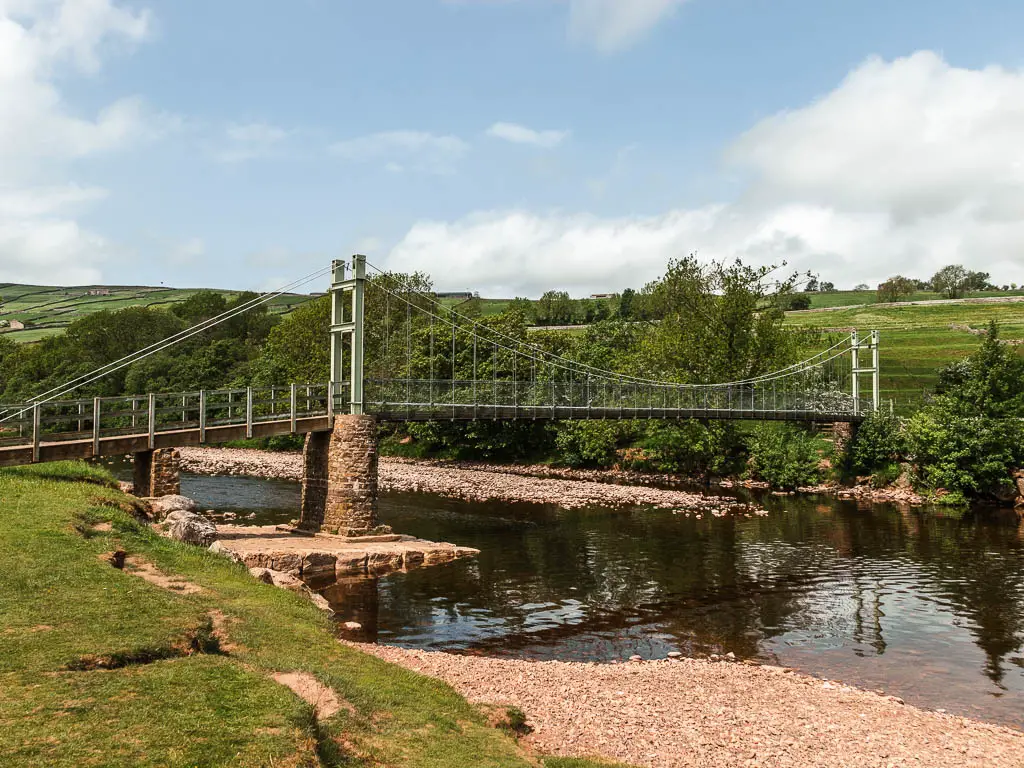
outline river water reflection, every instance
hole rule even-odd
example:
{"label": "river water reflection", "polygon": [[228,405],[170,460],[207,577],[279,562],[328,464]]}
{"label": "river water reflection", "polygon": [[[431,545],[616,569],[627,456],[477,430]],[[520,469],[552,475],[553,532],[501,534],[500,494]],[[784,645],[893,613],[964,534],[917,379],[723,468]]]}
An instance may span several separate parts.
{"label": "river water reflection", "polygon": [[[768,517],[694,519],[662,511],[594,508],[570,511],[530,504],[476,504],[417,494],[393,494],[381,498],[381,519],[403,533],[480,548],[479,558],[372,580],[350,580],[324,591],[344,621],[360,621],[366,639],[403,646],[541,659],[614,660],[635,654],[658,659],[673,649],[696,655],[731,652],[898,695],[910,702],[1024,727],[1024,534],[1014,515],[957,520],[832,500],[768,499]],[[182,490],[213,509],[258,512],[254,523],[282,522],[296,516],[299,489],[294,485],[249,479],[187,477]]]}

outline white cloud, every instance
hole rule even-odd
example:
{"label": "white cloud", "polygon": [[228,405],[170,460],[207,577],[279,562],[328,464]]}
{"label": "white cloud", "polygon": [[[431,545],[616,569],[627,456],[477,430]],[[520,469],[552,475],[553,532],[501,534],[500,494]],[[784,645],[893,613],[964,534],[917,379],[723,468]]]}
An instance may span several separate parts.
{"label": "white cloud", "polygon": [[569,34],[574,39],[584,41],[607,53],[619,51],[634,44],[659,23],[668,18],[688,0],[570,0]]}
{"label": "white cloud", "polygon": [[486,131],[489,136],[514,143],[532,145],[544,148],[552,148],[563,142],[571,133],[567,130],[535,130],[518,124],[505,122],[497,122]]}
{"label": "white cloud", "polygon": [[468,153],[470,147],[464,140],[452,135],[439,135],[421,131],[398,130],[377,133],[345,140],[332,144],[329,151],[333,155],[348,162],[367,163],[380,162],[388,171],[399,172],[408,169],[431,173],[451,173],[458,161]]}
{"label": "white cloud", "polygon": [[148,12],[128,10],[109,0],[0,0],[0,269],[8,280],[86,282],[99,279],[98,264],[109,250],[109,243],[68,218],[69,208],[104,198],[104,190],[71,183],[53,186],[52,179],[61,174],[67,161],[117,150],[137,140],[155,136],[174,124],[171,118],[153,114],[139,98],[123,98],[85,115],[75,111],[66,101],[59,84],[69,76],[91,76],[99,70],[104,55],[114,47],[131,48],[147,38],[152,23]]}
{"label": "white cloud", "polygon": [[177,266],[188,266],[196,263],[208,252],[205,243],[201,238],[194,237],[174,244],[171,248],[168,254],[168,260],[170,264]]}
{"label": "white cloud", "polygon": [[[477,213],[454,223],[422,222],[415,225],[389,255],[390,268],[432,270],[442,286],[446,275],[458,275],[460,283],[497,295],[534,294],[552,286],[580,293],[641,285],[662,272],[667,260],[696,250],[706,258],[738,258],[760,264],[785,260],[795,269],[816,271],[840,285],[879,281],[897,272],[925,278],[942,265],[954,262],[991,272],[995,281],[1024,283],[1024,123],[1024,73],[994,67],[978,70],[953,68],[934,53],[924,52],[890,62],[873,59],[858,67],[832,92],[808,106],[764,119],[736,140],[726,151],[727,162],[746,177],[746,188],[737,200],[650,216],[603,219],[587,215],[539,214],[523,211]],[[445,254],[443,269],[438,269],[437,254]]]}
{"label": "white cloud", "polygon": [[263,122],[252,122],[241,124],[231,124],[225,130],[224,146],[214,154],[219,162],[234,163],[266,157],[273,154],[289,135],[288,130]]}

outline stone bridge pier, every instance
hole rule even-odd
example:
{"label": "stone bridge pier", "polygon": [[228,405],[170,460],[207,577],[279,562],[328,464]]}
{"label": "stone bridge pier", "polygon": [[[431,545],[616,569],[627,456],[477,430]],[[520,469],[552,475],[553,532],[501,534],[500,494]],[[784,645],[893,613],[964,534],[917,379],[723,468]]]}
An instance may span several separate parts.
{"label": "stone bridge pier", "polygon": [[160,497],[168,495],[176,495],[180,493],[180,455],[176,448],[141,451],[134,454],[133,480],[134,495],[141,497]]}
{"label": "stone bridge pier", "polygon": [[364,415],[340,415],[335,417],[333,431],[308,433],[305,442],[301,508],[299,528],[311,532],[321,531],[342,536],[357,536],[389,532],[379,525],[377,500],[378,490],[378,464],[377,423],[375,417]]}

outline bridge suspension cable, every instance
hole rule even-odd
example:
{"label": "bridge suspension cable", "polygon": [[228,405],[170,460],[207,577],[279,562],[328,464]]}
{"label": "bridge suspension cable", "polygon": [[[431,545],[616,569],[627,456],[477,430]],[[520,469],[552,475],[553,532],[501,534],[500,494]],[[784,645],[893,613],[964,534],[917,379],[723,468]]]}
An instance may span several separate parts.
{"label": "bridge suspension cable", "polygon": [[[612,377],[628,382],[663,387],[673,387],[695,389],[715,388],[760,383],[789,377],[820,366],[845,354],[853,337],[850,333],[827,349],[817,353],[809,358],[778,370],[749,378],[730,381],[707,383],[690,383],[644,378],[597,368],[556,354],[537,346],[503,333],[441,304],[434,296],[405,285],[406,290],[451,316],[471,324],[475,332],[498,337],[551,361],[551,365],[574,371],[588,371],[599,377]],[[454,321],[415,306],[408,298],[390,290],[381,283],[373,285],[373,289],[383,291],[390,296],[435,318],[447,322]],[[383,278],[394,279],[396,276],[368,263],[369,268]],[[517,352],[505,346],[501,346],[507,351]],[[830,357],[825,357],[837,350],[841,350]]]}
{"label": "bridge suspension cable", "polygon": [[[806,359],[774,371],[724,382],[706,383],[667,381],[603,369],[543,348],[442,304],[433,293],[414,286],[409,279],[367,264],[376,276],[362,289],[378,296],[368,303],[384,313],[370,334],[380,346],[367,358],[369,367],[362,379],[375,395],[359,396],[360,408],[368,402],[370,411],[392,418],[477,418],[482,411],[492,418],[515,418],[520,414],[545,414],[551,418],[602,418],[610,413],[672,416],[741,413],[743,418],[828,414],[838,417],[863,411],[857,390],[857,374],[875,373],[877,394],[877,355],[874,369],[859,369],[856,352],[865,348],[877,351],[877,334],[862,345],[852,332]],[[444,337],[450,335],[450,354],[437,341],[438,324]],[[843,392],[852,382],[853,394]],[[390,311],[394,300],[399,311]]]}
{"label": "bridge suspension cable", "polygon": [[[27,400],[25,405],[43,404],[57,399],[83,386],[87,385],[143,359],[171,347],[196,335],[211,329],[235,317],[268,303],[274,299],[324,276],[330,272],[330,266],[316,271],[272,291],[264,293],[209,319],[204,320],[156,342],[54,387]],[[18,416],[18,412],[0,416],[0,424]]]}

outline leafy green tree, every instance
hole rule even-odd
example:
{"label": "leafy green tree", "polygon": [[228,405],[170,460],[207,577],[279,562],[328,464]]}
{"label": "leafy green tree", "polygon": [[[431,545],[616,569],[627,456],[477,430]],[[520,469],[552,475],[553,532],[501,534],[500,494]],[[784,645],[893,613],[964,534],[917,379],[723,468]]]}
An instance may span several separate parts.
{"label": "leafy green tree", "polygon": [[750,468],[753,475],[777,488],[788,489],[815,484],[820,480],[820,456],[816,439],[806,431],[796,426],[782,423],[762,423],[755,426],[748,438],[747,443],[750,455]]}
{"label": "leafy green tree", "polygon": [[572,301],[567,292],[551,290],[544,293],[535,306],[536,317],[538,325],[565,325],[572,322],[573,312]]}
{"label": "leafy green tree", "polygon": [[555,443],[558,452],[557,457],[560,463],[575,467],[588,467],[609,468],[618,460],[618,447],[629,442],[634,432],[631,422],[615,421],[567,421],[557,425]]}
{"label": "leafy green tree", "polygon": [[1024,360],[1013,347],[999,341],[998,326],[993,321],[980,348],[966,360],[946,367],[941,372],[935,400],[911,418],[907,431],[909,446],[920,482],[925,488],[936,489],[943,488],[969,498],[986,496],[1007,499],[1013,496],[1012,471],[1024,464]]}
{"label": "leafy green tree", "polygon": [[1000,341],[998,324],[991,320],[982,344],[975,353],[965,360],[950,365],[940,370],[937,392],[953,410],[968,416],[982,416],[998,418],[1024,418],[1024,357],[1012,346]]}
{"label": "leafy green tree", "polygon": [[872,412],[859,427],[855,438],[848,447],[847,460],[851,471],[859,475],[872,474],[882,471],[887,471],[907,453],[907,439],[899,419],[887,411]]}
{"label": "leafy green tree", "polygon": [[530,324],[537,323],[534,302],[527,298],[517,297],[508,303],[505,311],[513,312],[517,312],[523,315]]}
{"label": "leafy green tree", "polygon": [[622,292],[618,300],[618,307],[617,314],[619,318],[626,320],[632,319],[633,317],[636,294],[635,290],[631,288],[625,288]]}
{"label": "leafy green tree", "polygon": [[890,278],[878,286],[877,295],[879,302],[896,302],[915,293],[916,287],[913,279],[898,275]]}
{"label": "leafy green tree", "polygon": [[191,295],[187,299],[172,306],[170,311],[176,316],[188,322],[190,325],[219,316],[227,310],[229,304],[223,294],[215,291],[204,290]]}
{"label": "leafy green tree", "polygon": [[254,366],[254,374],[259,383],[269,385],[273,384],[327,382],[330,377],[330,349],[329,345],[331,310],[331,300],[328,295],[305,303],[272,330]]}
{"label": "leafy green tree", "polygon": [[951,299],[962,297],[968,288],[969,272],[962,265],[948,265],[936,272],[931,279],[931,286],[934,291],[938,292]]}
{"label": "leafy green tree", "polygon": [[784,309],[796,283],[795,275],[779,283],[769,282],[775,267],[752,268],[738,262],[701,264],[694,255],[670,263],[664,277],[644,288],[649,305],[662,320],[650,327],[641,345],[642,366],[661,377],[682,382],[707,383],[739,380],[784,367],[798,360],[806,341],[799,334],[783,327]]}

